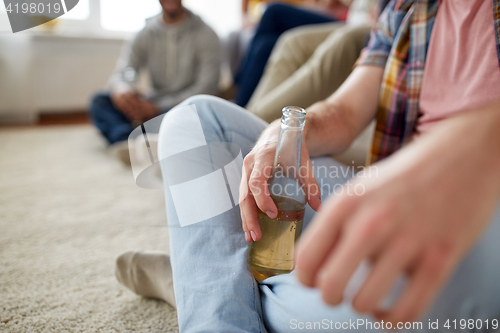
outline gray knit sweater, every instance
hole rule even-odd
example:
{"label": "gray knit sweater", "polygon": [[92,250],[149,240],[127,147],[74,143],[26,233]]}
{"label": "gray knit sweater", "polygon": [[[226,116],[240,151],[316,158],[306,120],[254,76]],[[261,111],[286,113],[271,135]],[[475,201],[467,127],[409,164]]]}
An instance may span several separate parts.
{"label": "gray knit sweater", "polygon": [[189,11],[186,17],[181,23],[174,25],[165,25],[161,14],[147,20],[146,26],[129,42],[123,48],[114,73],[110,80],[110,87],[126,84],[133,88],[140,69],[144,68],[149,72],[152,82],[152,93],[150,98],[161,110],[166,111],[192,95],[199,94],[216,94],[220,71],[220,47],[219,40],[215,32],[196,15]]}

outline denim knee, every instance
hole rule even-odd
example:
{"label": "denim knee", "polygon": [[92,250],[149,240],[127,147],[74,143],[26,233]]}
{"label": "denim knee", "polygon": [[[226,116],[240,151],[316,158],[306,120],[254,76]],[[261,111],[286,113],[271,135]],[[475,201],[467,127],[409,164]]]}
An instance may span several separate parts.
{"label": "denim knee", "polygon": [[109,94],[105,93],[98,93],[93,96],[90,105],[89,112],[92,118],[95,119],[102,113],[98,112],[104,108],[106,108],[113,107],[113,105]]}
{"label": "denim knee", "polygon": [[[176,138],[171,137],[173,132],[180,133],[176,130],[171,128],[184,129],[189,132],[189,128],[195,128],[201,125],[206,139],[208,137],[214,138],[214,133],[223,133],[224,129],[228,122],[226,117],[236,105],[221,98],[209,95],[195,95],[185,100],[167,113],[163,120],[160,128],[159,137],[160,142],[169,143],[175,142]],[[185,107],[194,105],[197,112],[197,117],[193,117],[192,112],[189,117],[186,113]],[[193,133],[185,135],[194,135]]]}
{"label": "denim knee", "polygon": [[267,6],[267,7],[262,17],[262,19],[267,19],[271,18],[275,16],[275,14],[283,14],[283,11],[288,9],[292,7],[292,6],[280,3],[272,3]]}
{"label": "denim knee", "polygon": [[167,129],[172,126],[177,127],[186,128],[190,127],[189,123],[193,121],[193,117],[186,117],[186,111],[184,108],[191,105],[194,105],[197,111],[200,120],[203,119],[207,109],[211,109],[206,106],[210,103],[210,99],[215,97],[207,95],[196,95],[186,99],[168,112],[165,115],[160,126],[159,137],[160,142],[165,142],[166,145],[170,141],[174,138],[169,138],[171,131]]}
{"label": "denim knee", "polygon": [[217,112],[218,108],[217,106],[221,106],[224,104],[233,104],[219,97],[214,96],[210,95],[200,94],[193,96],[189,97],[176,107],[167,113],[167,118],[172,119],[168,121],[183,121],[178,117],[182,117],[182,107],[190,105],[194,105],[201,120],[205,120],[208,115],[212,115]]}

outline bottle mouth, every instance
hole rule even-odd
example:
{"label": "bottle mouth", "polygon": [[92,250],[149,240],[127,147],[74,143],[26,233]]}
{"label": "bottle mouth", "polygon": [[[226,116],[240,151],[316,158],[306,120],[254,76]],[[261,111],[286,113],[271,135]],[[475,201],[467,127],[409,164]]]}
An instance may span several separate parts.
{"label": "bottle mouth", "polygon": [[304,127],[305,121],[306,111],[302,108],[295,106],[287,106],[282,109],[282,115],[281,122],[283,126],[287,126],[289,128],[295,128],[299,129]]}
{"label": "bottle mouth", "polygon": [[282,109],[282,114],[287,117],[297,118],[301,118],[305,117],[306,113],[305,109],[302,108],[297,106],[287,106]]}

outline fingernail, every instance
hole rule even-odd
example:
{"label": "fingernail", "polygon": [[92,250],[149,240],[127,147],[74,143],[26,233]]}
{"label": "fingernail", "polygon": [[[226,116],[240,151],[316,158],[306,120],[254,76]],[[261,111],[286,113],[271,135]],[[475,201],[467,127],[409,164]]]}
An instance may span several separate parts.
{"label": "fingernail", "polygon": [[256,234],[255,235],[254,231],[249,232],[251,233],[251,237],[253,240],[254,241],[258,240],[257,239]]}
{"label": "fingernail", "polygon": [[275,212],[271,211],[267,211],[266,214],[268,217],[272,218],[276,218],[277,214]]}
{"label": "fingernail", "polygon": [[248,242],[252,241],[251,240],[249,232],[245,232],[245,240]]}

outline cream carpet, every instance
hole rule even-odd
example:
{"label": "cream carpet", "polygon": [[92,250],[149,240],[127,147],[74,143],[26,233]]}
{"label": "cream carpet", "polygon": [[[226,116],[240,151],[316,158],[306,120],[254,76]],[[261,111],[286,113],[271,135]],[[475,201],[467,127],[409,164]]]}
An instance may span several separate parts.
{"label": "cream carpet", "polygon": [[139,297],[117,283],[114,273],[115,258],[124,251],[138,249],[167,250],[167,231],[163,193],[158,190],[144,190],[134,185],[131,170],[106,154],[104,141],[90,125],[76,126],[15,128],[0,129],[0,332],[177,332],[178,328],[175,310],[164,302]]}

